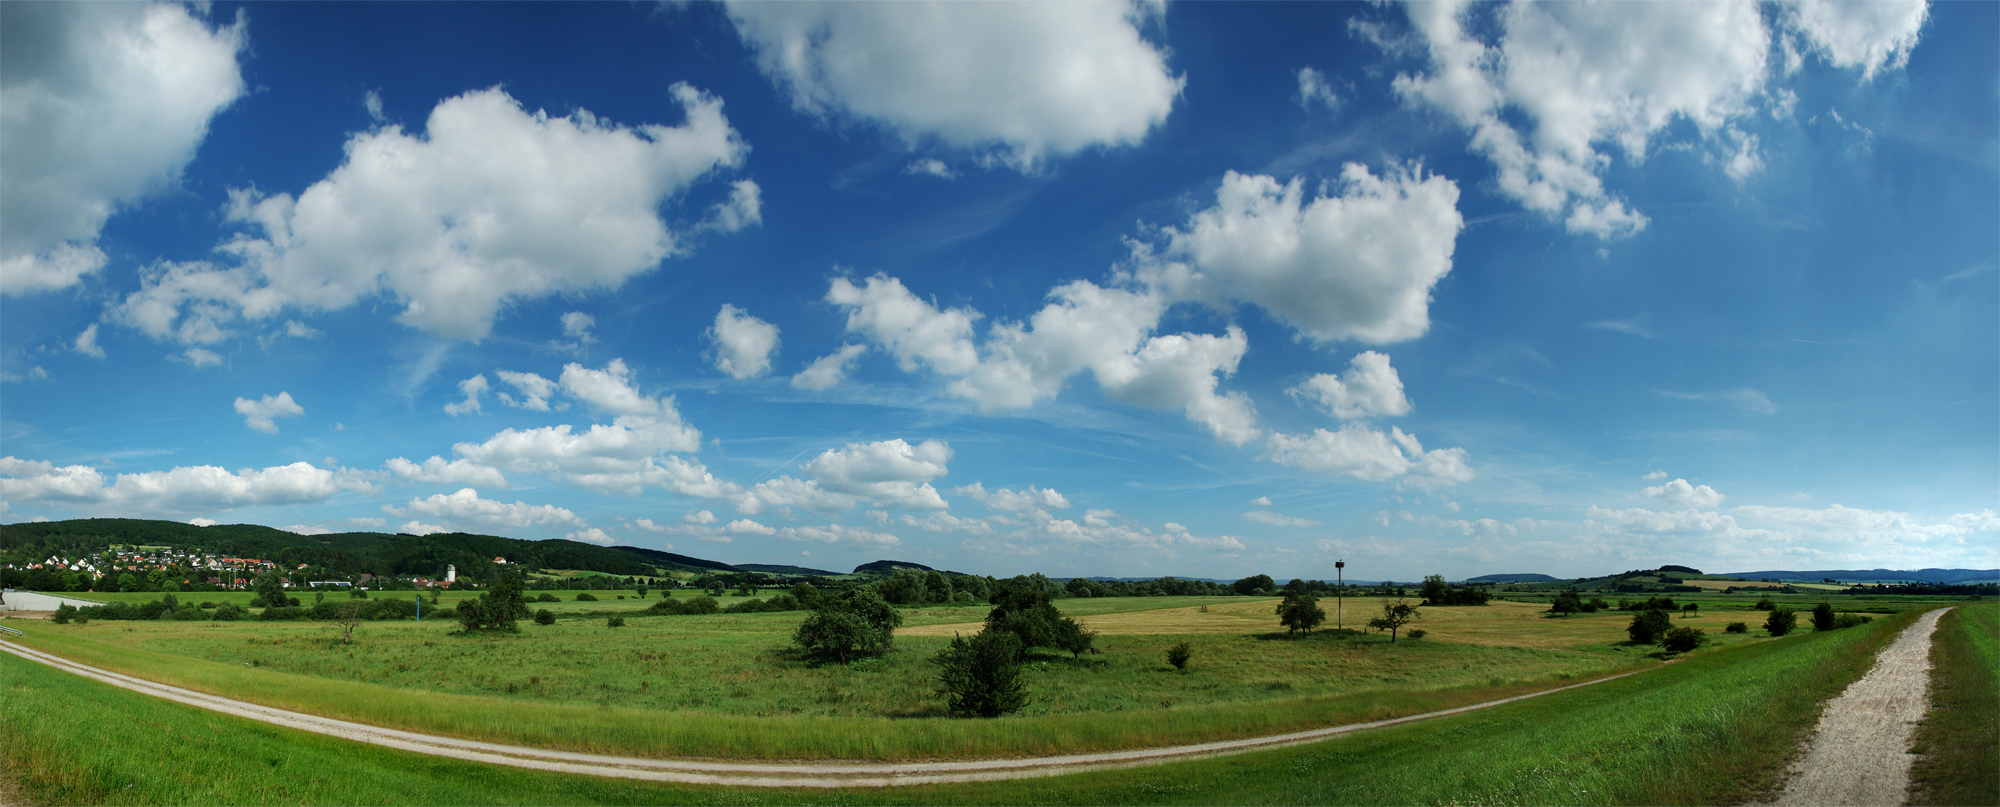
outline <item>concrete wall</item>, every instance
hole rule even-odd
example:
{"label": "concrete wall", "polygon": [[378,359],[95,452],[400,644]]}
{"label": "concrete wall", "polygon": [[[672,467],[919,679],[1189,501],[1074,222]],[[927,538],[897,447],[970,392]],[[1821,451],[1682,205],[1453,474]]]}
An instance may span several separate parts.
{"label": "concrete wall", "polygon": [[5,603],[0,606],[0,611],[54,611],[62,604],[67,603],[76,607],[103,605],[103,602],[84,600],[71,597],[7,589],[0,593],[0,597],[4,597]]}

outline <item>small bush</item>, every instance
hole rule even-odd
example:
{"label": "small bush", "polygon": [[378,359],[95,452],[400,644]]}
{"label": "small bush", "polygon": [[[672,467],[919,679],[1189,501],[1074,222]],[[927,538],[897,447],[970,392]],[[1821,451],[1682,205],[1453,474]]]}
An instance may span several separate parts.
{"label": "small bush", "polygon": [[1166,661],[1178,670],[1185,672],[1193,653],[1191,645],[1185,641],[1174,645],[1166,651]]}
{"label": "small bush", "polygon": [[1725,628],[1725,632],[1735,634],[1747,633],[1748,629],[1747,624],[1743,622],[1731,622]]}
{"label": "small bush", "polygon": [[1830,604],[1823,602],[1814,608],[1811,615],[1812,623],[1815,631],[1822,632],[1836,629],[1837,618]]}
{"label": "small bush", "polygon": [[1672,628],[1666,631],[1661,641],[1662,646],[1667,650],[1673,652],[1689,652],[1707,643],[1708,640],[1703,629],[1682,626]]}
{"label": "small bush", "polygon": [[534,618],[534,622],[539,625],[553,625],[556,621],[556,617],[549,609],[541,609],[536,614]]}
{"label": "small bush", "polygon": [[1777,610],[1775,605],[1768,596],[1760,598],[1752,607],[1756,610],[1769,611]]}
{"label": "small bush", "polygon": [[1782,609],[1775,609],[1768,616],[1764,626],[1770,636],[1777,637],[1783,636],[1791,632],[1796,626],[1796,614],[1790,610]]}
{"label": "small bush", "polygon": [[614,628],[622,627],[626,624],[624,618],[619,616],[613,616],[608,618],[607,623],[607,627]]}
{"label": "small bush", "polygon": [[592,602],[597,601],[598,598],[587,592],[579,593],[575,598],[576,601],[581,601]]}
{"label": "small bush", "polygon": [[1407,638],[1415,640],[1424,638],[1428,633],[1423,629],[1412,629],[1406,633]]}
{"label": "small bush", "polygon": [[1852,613],[1844,613],[1837,616],[1834,624],[1835,629],[1842,629],[1866,624],[1871,621],[1871,617]]}
{"label": "small bush", "polygon": [[559,602],[559,598],[551,593],[543,592],[535,599],[539,602],[551,603],[554,602]]}

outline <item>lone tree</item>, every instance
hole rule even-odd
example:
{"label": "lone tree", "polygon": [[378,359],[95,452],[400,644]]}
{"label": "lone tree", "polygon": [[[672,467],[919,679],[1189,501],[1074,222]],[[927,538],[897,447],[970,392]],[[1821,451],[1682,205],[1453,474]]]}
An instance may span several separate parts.
{"label": "lone tree", "polygon": [[1584,610],[1584,604],[1577,593],[1572,590],[1566,590],[1557,595],[1548,611],[1562,615],[1567,616]]}
{"label": "lone tree", "polygon": [[1636,614],[1627,629],[1631,642],[1647,645],[1655,644],[1672,628],[1671,619],[1664,610],[1649,609]]}
{"label": "lone tree", "polygon": [[1829,631],[1836,628],[1836,616],[1830,604],[1822,602],[1812,612],[1812,621],[1815,631],[1820,632]]}
{"label": "lone tree", "polygon": [[1019,641],[1018,653],[1024,660],[1029,647],[1060,647],[1061,624],[1065,619],[1053,604],[1053,592],[1027,580],[1004,581],[992,596],[994,607],[985,619],[985,632],[1003,632],[1013,634]]}
{"label": "lone tree", "polygon": [[864,586],[849,590],[837,596],[827,595],[818,598],[812,612],[795,631],[794,641],[807,652],[832,659],[844,665],[857,656],[885,653],[892,645],[894,628],[901,624],[902,616],[872,588]]}
{"label": "lone tree", "polygon": [[351,645],[353,632],[363,620],[363,609],[360,603],[351,600],[335,608],[335,622],[342,630],[342,643]]}
{"label": "lone tree", "polygon": [[1082,625],[1071,618],[1066,617],[1058,622],[1055,631],[1055,646],[1073,654],[1073,658],[1079,659],[1083,653],[1092,651],[1097,632],[1084,629]]}
{"label": "lone tree", "polygon": [[939,667],[939,694],[945,697],[948,709],[952,714],[992,718],[1019,710],[1030,701],[1021,674],[1019,638],[1010,633],[986,631],[968,639],[957,635],[951,644],[930,660]]}
{"label": "lone tree", "polygon": [[1302,591],[1288,592],[1275,611],[1280,617],[1281,624],[1291,633],[1303,632],[1308,633],[1323,623],[1326,615],[1318,605],[1316,597]]}
{"label": "lone tree", "polygon": [[1772,611],[1763,625],[1771,637],[1779,637],[1789,634],[1796,626],[1796,614],[1792,611],[1780,608]]}
{"label": "lone tree", "polygon": [[1682,606],[1682,610],[1683,618],[1687,618],[1693,616],[1698,612],[1700,607],[1698,603],[1691,602]]}
{"label": "lone tree", "polygon": [[501,572],[489,590],[475,600],[460,600],[456,607],[456,614],[464,631],[518,631],[516,620],[531,615],[522,595],[523,585],[521,574],[509,570]]}
{"label": "lone tree", "polygon": [[283,588],[283,578],[275,571],[268,571],[257,576],[252,583],[252,589],[255,593],[251,603],[252,607],[285,607],[288,603]]}
{"label": "lone tree", "polygon": [[1419,608],[1399,600],[1393,601],[1382,601],[1383,615],[1370,620],[1368,627],[1378,630],[1385,630],[1391,633],[1393,644],[1397,641],[1398,631],[1412,620],[1420,618]]}

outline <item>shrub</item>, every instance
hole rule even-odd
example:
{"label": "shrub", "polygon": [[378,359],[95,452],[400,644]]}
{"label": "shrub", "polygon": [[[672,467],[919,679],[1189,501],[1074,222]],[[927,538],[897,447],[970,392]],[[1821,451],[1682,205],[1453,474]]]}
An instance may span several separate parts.
{"label": "shrub", "polygon": [[534,622],[539,625],[553,625],[556,621],[556,617],[549,609],[541,609],[536,614],[534,618]]}
{"label": "shrub", "polygon": [[1420,629],[1412,629],[1407,633],[1407,637],[1415,640],[1424,638],[1427,634],[1427,631]]}
{"label": "shrub", "polygon": [[1731,622],[1725,628],[1725,632],[1735,634],[1747,633],[1748,629],[1747,624],[1743,622]]}
{"label": "shrub", "polygon": [[1167,662],[1184,673],[1193,653],[1191,645],[1186,642],[1181,642],[1172,646],[1167,650],[1165,655]]}
{"label": "shrub", "polygon": [[558,602],[560,599],[551,593],[544,592],[537,596],[536,601],[547,603]]}
{"label": "shrub", "polygon": [[1814,608],[1811,617],[1814,630],[1820,632],[1834,630],[1836,626],[1836,616],[1830,604],[1823,602]]}
{"label": "shrub", "polygon": [[1670,619],[1663,610],[1645,610],[1636,615],[1628,626],[1627,630],[1631,641],[1638,644],[1649,645],[1657,643],[1672,626]]}
{"label": "shrub", "polygon": [[1790,610],[1782,609],[1774,609],[1766,619],[1764,626],[1770,636],[1777,637],[1783,636],[1791,632],[1796,627],[1796,614]]}
{"label": "shrub", "polygon": [[260,615],[260,621],[287,621],[303,619],[306,615],[304,609],[296,607],[270,607],[263,610]]}
{"label": "shrub", "polygon": [[1670,652],[1689,652],[1705,644],[1708,640],[1703,630],[1698,628],[1682,626],[1670,628],[1666,631],[1661,641],[1662,646]]}
{"label": "shrub", "polygon": [[1584,604],[1583,609],[1586,612],[1594,612],[1600,610],[1612,610],[1612,605],[1600,597],[1595,597]]}
{"label": "shrub", "polygon": [[67,603],[62,603],[56,610],[50,620],[56,624],[69,624],[71,620],[76,614],[78,609],[74,606]]}
{"label": "shrub", "polygon": [[1756,610],[1769,611],[1774,611],[1776,608],[1775,604],[1766,596],[1760,599],[1751,607]]}
{"label": "shrub", "polygon": [[620,616],[612,616],[607,619],[607,627],[614,628],[622,627],[626,624],[624,618]]}
{"label": "shrub", "polygon": [[902,616],[870,587],[861,587],[846,591],[838,596],[822,596],[812,614],[801,623],[794,633],[794,641],[806,652],[845,664],[857,656],[884,653],[892,646],[894,628],[902,623]]}
{"label": "shrub", "polygon": [[1554,598],[1548,611],[1566,616],[1583,610],[1583,604],[1576,592],[1572,591],[1565,591],[1560,593]]}
{"label": "shrub", "polygon": [[584,592],[578,594],[575,598],[576,601],[589,602],[597,601],[598,598],[588,592]]}
{"label": "shrub", "polygon": [[938,693],[946,698],[948,709],[952,714],[990,718],[1019,710],[1028,703],[1028,695],[1021,674],[1019,639],[1012,633],[985,631],[968,640],[961,636],[955,637],[951,644],[930,660],[940,668]]}
{"label": "shrub", "polygon": [[1871,622],[1871,617],[1859,614],[1849,613],[1838,614],[1836,618],[1834,628],[1839,629],[1854,627]]}
{"label": "shrub", "polygon": [[670,615],[689,615],[712,614],[721,611],[717,601],[705,595],[686,600],[669,599],[663,591],[662,598],[649,609],[655,613]]}

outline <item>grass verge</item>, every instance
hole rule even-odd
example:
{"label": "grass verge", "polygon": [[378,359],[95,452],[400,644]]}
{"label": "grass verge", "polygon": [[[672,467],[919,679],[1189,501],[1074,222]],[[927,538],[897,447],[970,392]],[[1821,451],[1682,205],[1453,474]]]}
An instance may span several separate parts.
{"label": "grass verge", "polygon": [[1958,607],[1941,619],[1933,638],[1931,654],[1930,710],[1912,737],[1912,751],[1919,755],[1911,771],[1911,805],[2000,805],[2000,607],[1990,602]]}

